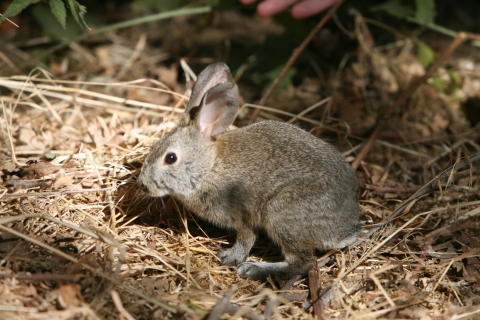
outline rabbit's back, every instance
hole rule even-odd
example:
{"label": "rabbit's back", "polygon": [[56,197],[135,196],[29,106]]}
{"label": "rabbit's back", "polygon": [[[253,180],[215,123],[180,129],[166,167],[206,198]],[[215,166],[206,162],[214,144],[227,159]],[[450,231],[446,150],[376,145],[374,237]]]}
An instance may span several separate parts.
{"label": "rabbit's back", "polygon": [[357,184],[354,171],[339,152],[331,145],[322,140],[295,126],[275,121],[263,121],[240,129],[226,132],[218,136],[215,142],[218,155],[216,165],[223,166],[226,174],[242,179],[247,177],[259,187],[267,188],[267,192],[292,180],[311,179],[317,180],[317,185],[331,189],[332,194],[357,193]]}
{"label": "rabbit's back", "polygon": [[342,247],[353,242],[359,231],[357,194],[357,182],[354,171],[339,152],[331,145],[294,126],[274,121],[264,121],[237,130],[225,132],[216,137],[214,144],[217,152],[216,162],[199,199],[197,212],[202,216],[224,227],[233,226],[240,228],[245,225],[257,229],[264,228],[276,243],[297,243],[301,246],[294,250],[317,248],[323,250]]}

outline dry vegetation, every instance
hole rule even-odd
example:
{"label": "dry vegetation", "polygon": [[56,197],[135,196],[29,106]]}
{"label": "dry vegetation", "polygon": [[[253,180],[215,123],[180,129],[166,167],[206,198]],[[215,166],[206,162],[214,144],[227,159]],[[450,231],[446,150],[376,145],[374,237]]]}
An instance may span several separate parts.
{"label": "dry vegetation", "polygon": [[[189,73],[188,68],[151,67],[162,59],[162,52],[149,47],[143,36],[123,41],[130,46],[114,44],[90,51],[73,47],[72,60],[79,62],[69,77],[55,76],[36,68],[27,76],[1,77],[0,207],[0,319],[194,319],[238,315],[251,319],[311,319],[313,310],[308,278],[298,278],[288,282],[273,278],[264,283],[238,278],[234,268],[221,266],[214,253],[232,244],[235,235],[198,220],[171,199],[150,199],[137,190],[135,179],[150,145],[177,122],[192,86],[178,80],[178,69]],[[401,214],[358,245],[318,256],[321,293],[325,318],[371,319],[376,318],[446,319],[473,318],[480,316],[480,221],[479,158],[436,178],[444,169],[480,151],[480,133],[472,118],[480,109],[474,102],[480,97],[480,54],[467,44],[449,62],[449,69],[441,67],[437,76],[448,84],[453,69],[460,79],[456,93],[438,90],[433,80],[421,85],[377,140],[358,170],[361,183],[360,203],[365,230],[380,224],[410,196],[433,180],[441,188],[412,201]],[[351,162],[385,106],[413,79],[425,72],[415,58],[411,41],[404,39],[390,46],[361,48],[358,61],[335,73],[329,80],[333,97],[328,103],[319,104],[318,87],[326,84],[317,78],[307,78],[297,87],[290,86],[267,104],[278,108],[262,108],[259,117],[294,122],[335,144]],[[257,243],[251,255],[256,258],[270,261],[280,259],[279,251],[265,237]],[[282,100],[291,105],[315,105],[307,114],[298,110],[282,108]],[[86,73],[100,67],[103,73],[90,80],[82,80],[82,62]],[[240,113],[240,126],[256,108],[245,104]],[[249,88],[240,86],[240,92],[249,103]],[[62,64],[51,64],[52,71],[62,74]],[[157,80],[143,80],[148,69]],[[177,25],[186,27],[188,20],[178,18]],[[120,82],[123,77],[137,81]]]}

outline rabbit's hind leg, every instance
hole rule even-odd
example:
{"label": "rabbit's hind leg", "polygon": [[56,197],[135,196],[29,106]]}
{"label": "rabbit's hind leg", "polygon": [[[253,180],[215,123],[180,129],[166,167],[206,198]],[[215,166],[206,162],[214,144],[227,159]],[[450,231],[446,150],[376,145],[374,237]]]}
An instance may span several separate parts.
{"label": "rabbit's hind leg", "polygon": [[270,263],[266,262],[244,262],[237,266],[237,272],[240,276],[252,279],[253,280],[263,280],[269,276],[275,274],[284,279],[289,279],[295,275],[306,275],[309,269],[312,267],[314,260],[310,251],[310,253],[290,255],[285,255],[285,260],[281,262]]}

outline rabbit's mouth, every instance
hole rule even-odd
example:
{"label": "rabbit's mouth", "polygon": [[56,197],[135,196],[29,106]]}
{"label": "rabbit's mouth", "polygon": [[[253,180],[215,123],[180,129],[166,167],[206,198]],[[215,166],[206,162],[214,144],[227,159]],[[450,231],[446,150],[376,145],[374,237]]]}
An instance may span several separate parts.
{"label": "rabbit's mouth", "polygon": [[164,190],[161,190],[158,189],[154,190],[154,192],[148,191],[150,192],[147,192],[150,196],[155,197],[162,197],[166,196],[170,194],[168,191]]}
{"label": "rabbit's mouth", "polygon": [[149,195],[153,197],[161,197],[165,196],[169,194],[169,188],[163,185],[162,185],[157,181],[151,179],[145,178],[145,177],[143,170],[138,177],[137,179],[137,183],[141,190]]}

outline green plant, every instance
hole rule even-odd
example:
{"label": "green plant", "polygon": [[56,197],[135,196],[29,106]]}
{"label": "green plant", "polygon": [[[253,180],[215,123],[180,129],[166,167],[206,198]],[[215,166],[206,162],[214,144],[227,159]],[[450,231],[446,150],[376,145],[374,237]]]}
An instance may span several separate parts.
{"label": "green plant", "polygon": [[373,7],[372,10],[379,10],[384,11],[391,15],[401,19],[413,16],[419,21],[423,23],[431,22],[434,16],[435,12],[435,0],[390,0],[380,5]]}
{"label": "green plant", "polygon": [[[83,17],[86,12],[86,7],[80,4],[75,0],[46,0],[50,7],[52,13],[64,29],[66,28],[66,22],[67,12],[66,7],[69,8],[72,15],[76,21],[81,27],[82,29],[85,27],[89,29]],[[18,14],[24,9],[30,5],[40,2],[42,0],[13,0],[11,4],[3,14],[0,18],[0,23],[9,17],[14,16]]]}

